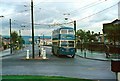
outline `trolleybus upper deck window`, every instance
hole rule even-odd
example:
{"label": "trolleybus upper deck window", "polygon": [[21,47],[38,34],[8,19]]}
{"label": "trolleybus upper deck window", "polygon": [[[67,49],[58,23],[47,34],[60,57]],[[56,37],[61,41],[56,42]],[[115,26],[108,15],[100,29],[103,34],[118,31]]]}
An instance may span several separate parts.
{"label": "trolleybus upper deck window", "polygon": [[67,29],[61,29],[61,33],[63,34],[67,34]]}
{"label": "trolleybus upper deck window", "polygon": [[74,34],[74,33],[73,29],[69,29],[68,32],[70,34]]}

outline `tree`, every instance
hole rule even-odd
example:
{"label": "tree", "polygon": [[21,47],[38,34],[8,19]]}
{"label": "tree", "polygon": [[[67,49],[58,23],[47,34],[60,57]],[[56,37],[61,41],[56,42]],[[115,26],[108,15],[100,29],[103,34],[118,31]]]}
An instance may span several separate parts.
{"label": "tree", "polygon": [[14,50],[18,48],[21,48],[23,44],[24,41],[22,37],[17,35],[19,34],[15,31],[14,30],[11,34],[12,45]]}
{"label": "tree", "polygon": [[88,41],[88,42],[92,41],[90,40],[91,38],[91,34],[89,29],[86,33]]}
{"label": "tree", "polygon": [[85,35],[86,37],[86,32],[81,29],[79,30],[78,30],[76,34],[77,34],[77,37],[79,41],[84,42],[86,38]]}
{"label": "tree", "polygon": [[93,30],[91,33],[89,29],[87,32],[85,30],[79,29],[77,32],[77,40],[81,41],[82,42],[89,42],[93,41],[91,40],[96,41],[96,37],[97,35],[96,32],[95,34]]}

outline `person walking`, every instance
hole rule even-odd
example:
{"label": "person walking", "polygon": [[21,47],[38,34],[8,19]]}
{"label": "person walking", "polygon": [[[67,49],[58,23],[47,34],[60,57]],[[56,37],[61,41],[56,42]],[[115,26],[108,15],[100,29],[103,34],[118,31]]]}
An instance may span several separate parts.
{"label": "person walking", "polygon": [[109,51],[110,49],[108,45],[105,45],[105,50],[106,58],[109,58],[110,56]]}

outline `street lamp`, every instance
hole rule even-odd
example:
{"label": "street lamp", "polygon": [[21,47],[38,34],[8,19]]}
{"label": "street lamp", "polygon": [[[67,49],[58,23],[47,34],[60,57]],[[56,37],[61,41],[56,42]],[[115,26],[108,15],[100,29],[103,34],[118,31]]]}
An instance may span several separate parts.
{"label": "street lamp", "polygon": [[65,16],[65,20],[68,20],[68,16],[71,14],[67,13],[64,13],[63,15]]}
{"label": "street lamp", "polygon": [[5,16],[0,16],[0,18],[4,17]]}

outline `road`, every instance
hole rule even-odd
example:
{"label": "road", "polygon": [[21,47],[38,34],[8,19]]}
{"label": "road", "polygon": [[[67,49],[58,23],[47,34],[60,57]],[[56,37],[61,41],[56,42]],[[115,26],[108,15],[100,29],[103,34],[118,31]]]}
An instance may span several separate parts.
{"label": "road", "polygon": [[[79,56],[75,56],[75,59],[64,56],[59,57],[55,56],[51,53],[51,47],[45,47],[45,48],[47,52],[47,58],[49,58],[44,60],[42,59],[35,59],[27,60],[25,59],[26,55],[26,50],[31,50],[31,46],[26,48],[22,51],[18,51],[20,52],[13,55],[7,56],[2,58],[2,75],[38,75],[55,76],[61,76],[70,77],[79,78],[92,79],[96,79],[100,81],[116,81],[112,79],[115,79],[115,73],[111,72],[111,65],[110,61],[105,61],[93,60],[77,57]],[[39,55],[38,54],[38,49],[36,45],[35,50],[35,56]]]}

